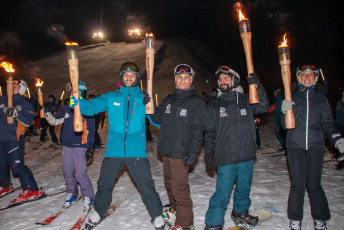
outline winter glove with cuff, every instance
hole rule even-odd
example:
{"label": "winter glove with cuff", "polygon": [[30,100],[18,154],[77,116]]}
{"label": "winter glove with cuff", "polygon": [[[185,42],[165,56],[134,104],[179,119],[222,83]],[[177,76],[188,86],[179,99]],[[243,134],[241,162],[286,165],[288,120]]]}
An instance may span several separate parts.
{"label": "winter glove with cuff", "polygon": [[205,155],[206,166],[208,170],[213,171],[215,170],[216,166],[214,159],[215,155],[213,154],[209,154]]}
{"label": "winter glove with cuff", "polygon": [[247,76],[247,81],[249,85],[255,84],[256,85],[260,84],[260,81],[257,74],[255,73],[250,73],[248,77]]}
{"label": "winter glove with cuff", "polygon": [[150,102],[151,98],[147,92],[144,93],[145,95],[143,99],[143,104],[145,105]]}
{"label": "winter glove with cuff", "polygon": [[338,150],[340,153],[337,159],[337,161],[343,161],[344,159],[344,138],[341,138],[337,140],[335,144],[335,146]]}
{"label": "winter glove with cuff", "polygon": [[197,155],[193,154],[192,155],[191,157],[190,154],[186,154],[186,155],[183,160],[183,163],[185,167],[188,167],[194,163],[196,159]]}
{"label": "winter glove with cuff", "polygon": [[286,111],[291,110],[289,109],[293,109],[292,108],[293,103],[291,101],[287,100],[283,100],[281,105],[281,109],[282,113],[286,114]]}
{"label": "winter glove with cuff", "polygon": [[80,106],[83,100],[82,96],[81,98],[80,96],[77,100],[74,96],[71,96],[70,99],[70,108],[74,109],[75,105],[77,105],[79,101],[80,104]]}
{"label": "winter glove with cuff", "polygon": [[8,117],[12,117],[14,118],[18,116],[21,110],[21,106],[19,105],[18,105],[14,108],[3,107],[3,110],[4,114]]}

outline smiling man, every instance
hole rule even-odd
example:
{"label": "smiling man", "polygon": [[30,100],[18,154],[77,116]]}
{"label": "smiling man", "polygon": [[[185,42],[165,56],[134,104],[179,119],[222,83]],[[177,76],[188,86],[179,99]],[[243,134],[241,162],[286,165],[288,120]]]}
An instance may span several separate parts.
{"label": "smiling man", "polygon": [[[173,213],[172,209],[176,211],[176,217],[175,224],[171,223],[171,219],[168,219],[172,225],[172,230],[183,229],[193,229],[193,205],[190,194],[190,188],[188,182],[188,172],[189,166],[193,164],[197,158],[203,135],[203,127],[206,107],[204,101],[197,94],[194,90],[193,80],[195,76],[194,70],[188,64],[181,64],[176,66],[174,71],[175,83],[174,93],[166,97],[155,112],[151,117],[154,122],[161,125],[160,128],[158,142],[158,152],[163,155],[163,166],[165,185],[171,207]],[[170,217],[175,214],[168,213]]]}

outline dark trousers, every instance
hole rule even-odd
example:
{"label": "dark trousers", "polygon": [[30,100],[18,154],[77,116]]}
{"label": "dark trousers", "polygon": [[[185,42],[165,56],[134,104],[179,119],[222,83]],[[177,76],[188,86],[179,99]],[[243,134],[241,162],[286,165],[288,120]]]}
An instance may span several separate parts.
{"label": "dark trousers", "polygon": [[94,206],[96,212],[103,218],[106,214],[108,209],[111,204],[112,200],[112,192],[114,183],[119,173],[123,169],[124,165],[126,165],[140,192],[143,201],[152,220],[156,217],[162,214],[162,204],[159,195],[156,191],[154,181],[151,174],[149,162],[147,158],[117,158],[105,157],[103,160],[100,173],[100,177],[97,183],[98,185],[98,191],[96,192]]}
{"label": "dark trousers", "polygon": [[42,127],[40,138],[40,141],[45,141],[45,137],[47,134],[47,130],[49,127],[49,133],[52,139],[52,142],[58,142],[57,135],[56,137],[55,130],[55,126],[49,125],[45,119],[41,119]]}
{"label": "dark trousers", "polygon": [[19,141],[15,140],[15,141],[0,142],[0,187],[8,187],[11,181],[10,172],[10,168],[14,177],[18,176],[23,190],[29,189],[33,191],[38,190],[37,184],[31,171],[24,163],[24,137],[25,136],[21,135]]}
{"label": "dark trousers", "polygon": [[321,181],[324,153],[323,149],[302,150],[288,149],[287,152],[291,178],[291,185],[288,203],[288,218],[295,220],[303,220],[303,212],[305,189],[307,189],[309,195],[311,207],[311,212],[313,219],[322,220],[330,220],[330,212],[326,196],[321,185]]}
{"label": "dark trousers", "polygon": [[163,166],[165,186],[168,196],[171,207],[176,210],[177,214],[175,223],[183,227],[183,228],[187,228],[191,225],[193,225],[193,204],[190,193],[190,187],[188,183],[188,168],[190,167],[185,167],[183,163],[183,159],[176,159],[167,157],[163,157]]}

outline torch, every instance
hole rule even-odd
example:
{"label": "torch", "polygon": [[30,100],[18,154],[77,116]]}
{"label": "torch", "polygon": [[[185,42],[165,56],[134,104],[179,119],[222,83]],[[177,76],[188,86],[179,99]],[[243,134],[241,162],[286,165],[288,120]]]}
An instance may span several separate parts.
{"label": "torch", "polygon": [[[6,72],[8,72],[9,73],[8,75],[6,80],[7,90],[8,104],[8,108],[13,108],[13,98],[14,84],[14,80],[12,74],[11,75],[10,73],[12,73],[15,71],[12,67],[12,64],[11,64],[7,62],[2,62],[1,65],[1,67],[5,68]],[[7,123],[11,124],[14,123],[14,118],[12,117],[7,117]]]}
{"label": "torch", "polygon": [[0,96],[4,96],[2,94],[2,89],[0,85]]}
{"label": "torch", "polygon": [[153,77],[154,63],[155,43],[155,38],[151,32],[150,34],[146,34],[145,42],[146,46],[146,62],[147,82],[147,92],[151,98],[150,102],[146,104],[146,114],[153,114],[154,112],[153,93]]}
{"label": "torch", "polygon": [[[252,56],[252,49],[251,38],[252,36],[250,26],[250,20],[247,18],[245,18],[240,9],[240,4],[239,2],[234,5],[234,8],[238,9],[239,19],[239,29],[241,36],[245,53],[247,66],[248,76],[250,73],[254,73],[253,63]],[[259,103],[259,100],[257,92],[256,86],[257,85],[253,84],[249,86],[249,98],[250,104],[254,104]]]}
{"label": "torch", "polygon": [[[292,101],[291,94],[291,88],[290,90],[291,82],[291,75],[290,66],[291,62],[290,57],[290,50],[288,45],[287,44],[286,33],[284,36],[284,42],[280,43],[282,44],[278,46],[279,61],[281,66],[281,71],[284,88],[285,98],[287,100]],[[295,122],[294,115],[292,109],[287,111],[286,110],[286,115],[285,120],[286,124],[285,124],[287,129],[291,129],[295,128]]]}
{"label": "torch", "polygon": [[[74,42],[72,43],[66,42],[67,50],[67,56],[69,67],[70,78],[72,85],[72,94],[77,100],[79,97],[79,91],[78,87],[79,79],[78,59],[79,53],[79,48],[78,44]],[[83,130],[83,124],[79,102],[74,108],[74,131],[77,132],[82,132]]]}
{"label": "torch", "polygon": [[43,106],[43,93],[41,88],[43,85],[43,80],[42,82],[39,78],[35,78],[36,80],[36,91],[38,99],[38,101],[39,105],[43,108],[40,111],[40,118],[45,118],[45,114]]}

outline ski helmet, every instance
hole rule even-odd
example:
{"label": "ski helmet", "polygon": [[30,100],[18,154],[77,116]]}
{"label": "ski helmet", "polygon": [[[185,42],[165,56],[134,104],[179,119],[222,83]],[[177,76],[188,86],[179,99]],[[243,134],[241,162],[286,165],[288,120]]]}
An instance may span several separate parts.
{"label": "ski helmet", "polygon": [[52,94],[48,96],[48,98],[52,98],[54,102],[55,100],[56,102],[56,96]]}
{"label": "ski helmet", "polygon": [[240,75],[235,71],[227,66],[220,66],[215,73],[215,75],[217,78],[218,85],[220,88],[219,79],[221,73],[229,75],[232,79],[232,86],[231,84],[230,88],[234,88],[238,86],[240,82]]}
{"label": "ski helmet", "polygon": [[174,70],[174,75],[181,74],[179,73],[184,73],[188,74],[192,77],[192,81],[193,83],[193,79],[195,75],[195,71],[192,68],[192,67],[187,64],[180,64],[176,66]]}
{"label": "ski helmet", "polygon": [[19,93],[20,95],[24,95],[27,91],[28,86],[26,82],[24,80],[20,79],[19,86],[20,86]]}
{"label": "ski helmet", "polygon": [[[80,96],[83,98],[86,98],[87,94],[87,87],[85,83],[81,81],[79,81],[78,87],[80,92]],[[72,89],[72,83],[70,82],[66,84],[66,88],[67,92],[71,93]]]}
{"label": "ski helmet", "polygon": [[132,72],[136,74],[136,79],[130,87],[134,87],[138,86],[140,79],[140,71],[137,65],[133,62],[127,62],[123,63],[120,69],[120,82],[122,86],[126,87],[126,85],[123,79],[123,76],[125,72]]}
{"label": "ski helmet", "polygon": [[301,79],[301,73],[306,71],[310,71],[314,73],[315,77],[314,82],[311,86],[308,87],[314,87],[318,80],[319,76],[319,69],[314,66],[314,65],[307,64],[305,65],[300,66],[297,68],[296,75],[298,84],[302,87],[305,87],[302,82]]}

